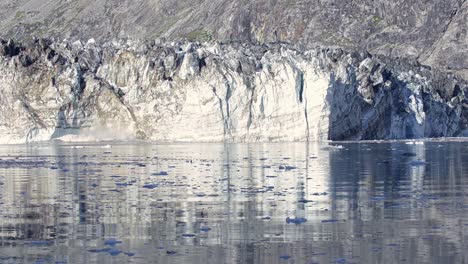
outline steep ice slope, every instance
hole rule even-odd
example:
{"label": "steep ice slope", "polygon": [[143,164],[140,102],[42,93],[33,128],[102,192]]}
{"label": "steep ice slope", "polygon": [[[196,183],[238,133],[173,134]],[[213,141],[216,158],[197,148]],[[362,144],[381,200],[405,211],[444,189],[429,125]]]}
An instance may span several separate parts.
{"label": "steep ice slope", "polygon": [[283,44],[262,45],[240,44],[157,43],[117,42],[99,45],[90,40],[87,44],[63,42],[57,43],[42,39],[26,46],[17,45],[12,41],[1,41],[0,54],[0,139],[5,143],[45,140],[56,138],[76,140],[81,139],[142,139],[160,141],[282,141],[368,139],[395,139],[467,135],[468,103],[466,99],[467,84],[449,73],[436,71],[412,61],[403,62],[383,57],[376,57],[365,53],[347,52],[341,49],[314,49],[298,50],[291,46]]}

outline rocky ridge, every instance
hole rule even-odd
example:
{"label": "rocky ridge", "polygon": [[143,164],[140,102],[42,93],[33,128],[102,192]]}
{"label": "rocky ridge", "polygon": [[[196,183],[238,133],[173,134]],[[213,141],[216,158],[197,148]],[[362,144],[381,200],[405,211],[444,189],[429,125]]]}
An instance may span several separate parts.
{"label": "rocky ridge", "polygon": [[159,141],[217,141],[240,142],[327,140],[400,139],[431,137],[451,137],[468,135],[468,87],[465,81],[454,74],[421,65],[415,60],[397,60],[382,55],[374,56],[366,52],[353,52],[338,48],[305,48],[299,45],[280,44],[220,43],[133,41],[110,41],[100,45],[91,39],[87,43],[37,39],[28,44],[18,44],[11,40],[0,40],[0,136],[2,143],[19,143],[54,139],[73,140],[127,140],[139,139]]}
{"label": "rocky ridge", "polygon": [[24,41],[36,36],[47,38],[68,39],[72,41],[94,38],[99,42],[106,42],[116,39],[129,38],[141,40],[149,40],[157,38],[172,41],[179,38],[185,38],[193,41],[216,40],[228,43],[235,41],[258,43],[281,42],[303,45],[305,49],[313,49],[316,45],[326,47],[334,46],[354,50],[367,50],[372,54],[380,54],[395,58],[409,58],[417,60],[424,64],[460,74],[468,78],[468,1],[463,0],[286,0],[133,0],[2,0],[0,4],[0,36]]}

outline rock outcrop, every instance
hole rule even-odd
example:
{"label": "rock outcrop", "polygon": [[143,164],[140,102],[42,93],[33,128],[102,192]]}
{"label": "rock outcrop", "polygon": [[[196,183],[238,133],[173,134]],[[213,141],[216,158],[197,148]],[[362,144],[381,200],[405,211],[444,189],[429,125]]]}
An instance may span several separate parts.
{"label": "rock outcrop", "polygon": [[464,75],[468,80],[468,2],[464,0],[326,0],[184,0],[121,0],[115,1],[101,0],[3,0],[0,3],[0,36],[21,40],[30,39],[34,36],[73,40],[94,38],[100,42],[130,37],[134,39],[147,40],[158,38],[165,38],[171,41],[178,38],[186,38],[199,41],[214,39],[225,42],[235,41],[261,43],[284,42],[302,45],[309,49],[317,46],[337,46],[352,50],[367,50],[372,54],[380,54],[396,58],[411,58],[433,67],[437,66]]}
{"label": "rock outcrop", "polygon": [[76,140],[106,140],[141,139],[159,141],[220,141],[237,142],[382,139],[401,139],[431,137],[447,137],[468,135],[468,107],[466,82],[452,74],[431,69],[412,60],[395,60],[387,57],[327,48],[302,49],[286,44],[257,45],[249,44],[223,44],[133,42],[110,42],[100,46],[92,40],[86,42],[55,42],[45,39],[39,39],[28,45],[2,40],[0,47],[0,136],[2,143],[19,143],[53,139]]}

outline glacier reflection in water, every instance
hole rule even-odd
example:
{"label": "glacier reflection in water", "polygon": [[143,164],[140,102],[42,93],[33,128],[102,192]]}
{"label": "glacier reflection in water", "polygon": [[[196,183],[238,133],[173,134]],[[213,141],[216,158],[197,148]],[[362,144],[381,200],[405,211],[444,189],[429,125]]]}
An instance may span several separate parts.
{"label": "glacier reflection in water", "polygon": [[468,142],[427,142],[416,144],[401,142],[373,143],[314,144],[294,143],[249,144],[116,144],[111,146],[96,144],[45,144],[22,146],[0,146],[0,262],[5,263],[305,263],[460,263],[468,261],[468,188]]}

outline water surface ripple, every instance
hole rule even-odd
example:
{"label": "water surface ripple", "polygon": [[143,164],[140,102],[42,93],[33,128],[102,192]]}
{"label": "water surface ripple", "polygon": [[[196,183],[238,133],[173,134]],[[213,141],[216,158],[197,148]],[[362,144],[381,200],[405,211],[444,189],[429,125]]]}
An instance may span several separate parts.
{"label": "water surface ripple", "polygon": [[289,263],[464,263],[468,261],[468,142],[387,142],[377,143],[306,144],[302,143],[241,144],[81,144],[47,144],[16,146],[0,146],[0,263]]}

